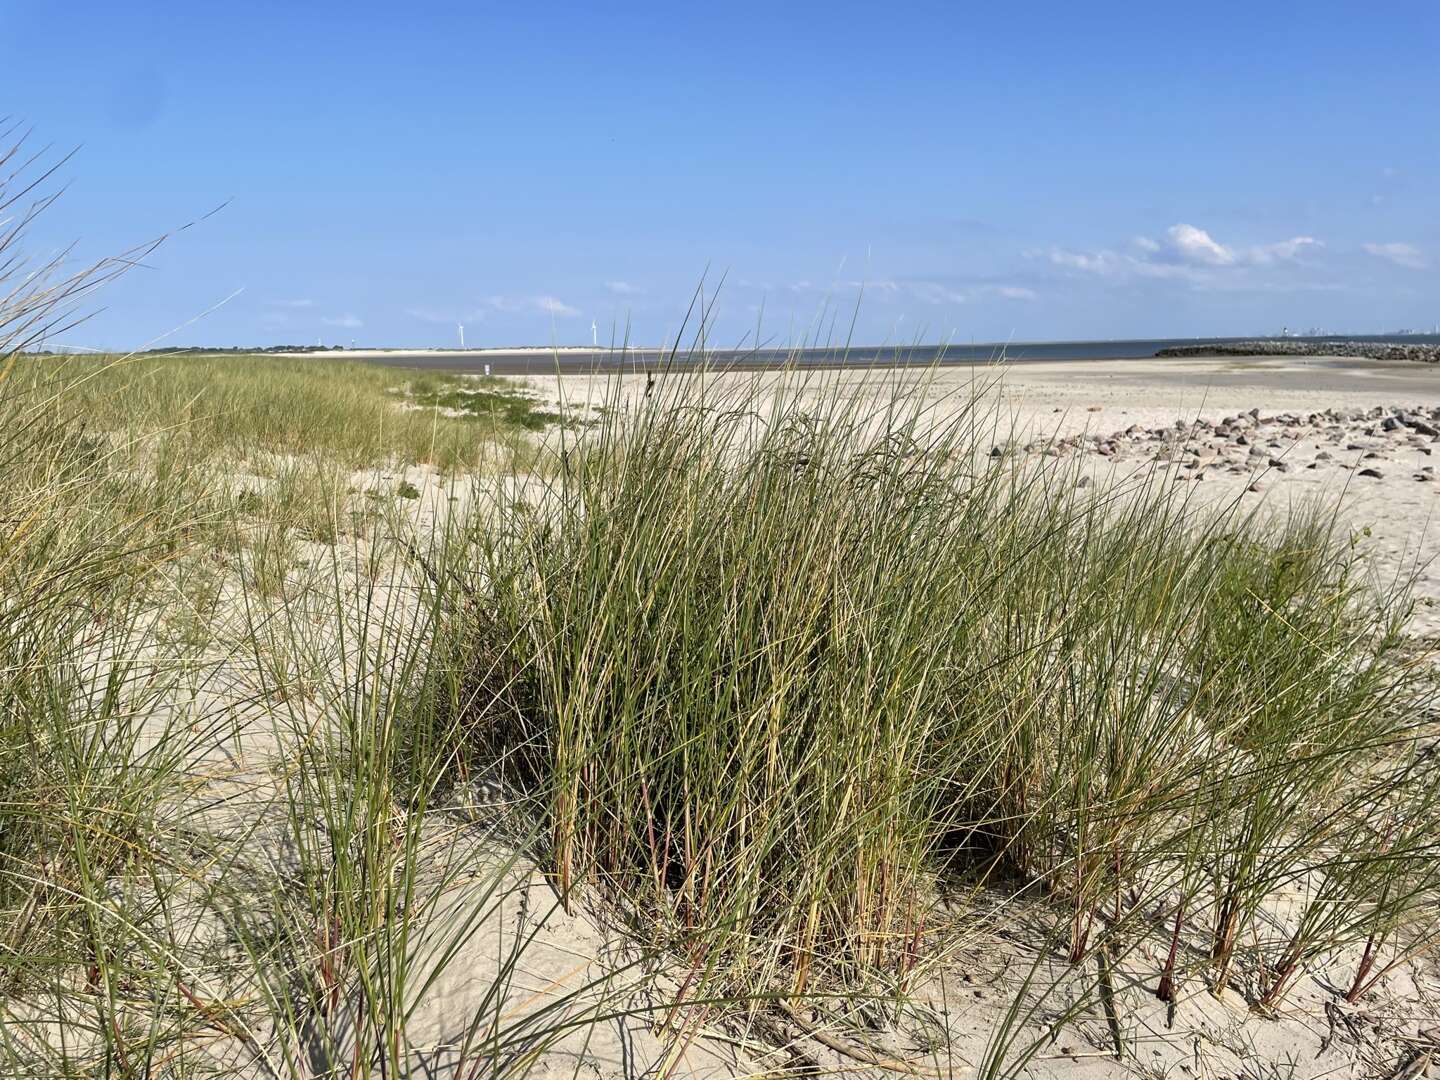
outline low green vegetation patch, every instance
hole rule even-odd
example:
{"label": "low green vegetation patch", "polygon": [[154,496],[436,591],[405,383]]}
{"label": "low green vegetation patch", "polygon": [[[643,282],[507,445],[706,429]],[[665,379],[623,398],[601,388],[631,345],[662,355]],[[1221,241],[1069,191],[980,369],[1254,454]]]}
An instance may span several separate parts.
{"label": "low green vegetation patch", "polygon": [[562,422],[562,414],[541,406],[534,394],[518,388],[515,384],[496,377],[482,377],[471,380],[458,381],[435,387],[420,386],[411,388],[411,400],[422,406],[439,408],[537,433]]}

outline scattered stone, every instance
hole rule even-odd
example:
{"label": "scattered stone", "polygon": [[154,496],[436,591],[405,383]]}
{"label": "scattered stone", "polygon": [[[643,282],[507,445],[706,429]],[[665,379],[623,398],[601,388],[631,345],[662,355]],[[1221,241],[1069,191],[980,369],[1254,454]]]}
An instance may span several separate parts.
{"label": "scattered stone", "polygon": [[1365,468],[1358,471],[1358,475],[1378,479],[1382,478],[1383,474],[1379,469],[1373,468]]}

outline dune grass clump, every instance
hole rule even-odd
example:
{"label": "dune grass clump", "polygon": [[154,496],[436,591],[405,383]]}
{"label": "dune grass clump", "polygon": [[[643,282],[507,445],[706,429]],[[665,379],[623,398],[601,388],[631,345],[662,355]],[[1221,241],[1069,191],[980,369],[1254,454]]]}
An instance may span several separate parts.
{"label": "dune grass clump", "polygon": [[1115,486],[1079,486],[1073,465],[990,456],[994,425],[967,407],[939,419],[901,388],[882,389],[878,404],[793,380],[744,395],[710,393],[702,377],[628,410],[613,401],[600,428],[567,447],[555,478],[502,490],[476,533],[473,582],[460,633],[471,651],[469,740],[540,798],[553,870],[563,892],[590,883],[677,951],[751,984],[903,974],[918,961],[937,892],[947,881],[1034,891],[1067,912],[1072,960],[1155,904],[1167,910],[1166,932],[1144,926],[1170,954],[1159,991],[1173,994],[1178,940],[1194,927],[1210,927],[1213,986],[1224,986],[1240,941],[1270,940],[1262,903],[1284,884],[1327,871],[1352,776],[1410,738],[1420,670],[1397,635],[1408,610],[1404,582],[1378,590],[1362,580],[1354,554],[1321,514],[1265,524],[1228,508],[1192,505],[1158,475]]}
{"label": "dune grass clump", "polygon": [[[432,621],[404,585],[400,543],[416,536],[389,501],[367,510],[351,567],[339,549],[358,529],[349,469],[398,459],[442,461],[448,425],[396,406],[384,373],[360,368],[322,371],[259,365],[26,355],[25,351],[82,318],[76,304],[135,261],[132,253],[66,274],[66,257],[36,266],[18,248],[26,227],[51,201],[14,161],[14,148],[0,156],[0,555],[0,1074],[7,1076],[402,1076],[447,1066],[457,1074],[520,1075],[558,1040],[610,1016],[608,982],[537,1004],[513,984],[530,938],[514,934],[493,951],[455,1045],[433,1046],[411,1034],[462,950],[514,915],[515,858],[453,840],[430,801],[453,744],[406,739],[402,761],[392,737],[399,711],[430,712],[424,693]],[[449,431],[455,461],[470,461],[486,427],[473,421]],[[302,584],[287,583],[293,548],[305,543],[316,560]]]}
{"label": "dune grass clump", "polygon": [[354,469],[390,462],[427,463],[446,469],[480,466],[501,450],[525,456],[529,433],[545,429],[552,415],[532,407],[529,399],[500,387],[479,391],[495,408],[463,410],[466,416],[441,412],[442,396],[466,390],[449,384],[419,401],[405,392],[406,375],[369,364],[319,357],[284,357],[238,354],[170,354],[121,357],[32,355],[21,358],[15,377],[37,393],[62,387],[56,407],[89,430],[157,441],[176,440],[192,458],[223,456],[232,461],[261,453],[327,458]]}

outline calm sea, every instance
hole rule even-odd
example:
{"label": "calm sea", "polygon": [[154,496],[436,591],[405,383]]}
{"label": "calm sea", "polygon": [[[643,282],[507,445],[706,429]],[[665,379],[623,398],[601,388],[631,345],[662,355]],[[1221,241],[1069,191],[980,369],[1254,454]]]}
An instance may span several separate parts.
{"label": "calm sea", "polygon": [[[842,346],[793,349],[708,350],[709,361],[715,366],[770,368],[791,364],[816,367],[890,365],[963,365],[996,361],[1023,362],[1151,358],[1163,347],[1181,345],[1227,344],[1242,341],[1271,340],[1252,337],[1145,339],[1098,341],[985,343],[936,346]],[[383,365],[427,370],[477,372],[488,366],[494,374],[538,374],[556,371],[639,370],[689,362],[685,348],[676,353],[653,349],[569,350],[557,353],[534,350],[426,353],[391,352],[374,361]],[[1405,344],[1440,344],[1440,335],[1333,335],[1317,338],[1287,337],[1287,342],[1384,341]]]}

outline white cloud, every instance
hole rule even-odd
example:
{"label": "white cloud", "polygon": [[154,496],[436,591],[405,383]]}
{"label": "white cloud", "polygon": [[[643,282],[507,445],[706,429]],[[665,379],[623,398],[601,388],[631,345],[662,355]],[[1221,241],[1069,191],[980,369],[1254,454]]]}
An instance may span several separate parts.
{"label": "white cloud", "polygon": [[265,304],[272,307],[288,309],[305,309],[314,307],[317,303],[311,299],[277,299],[265,301]]}
{"label": "white cloud", "polygon": [[612,293],[618,296],[635,296],[642,295],[645,291],[642,287],[625,281],[616,280],[606,282],[606,288]]}
{"label": "white cloud", "polygon": [[364,325],[362,320],[352,314],[347,313],[339,316],[329,317],[322,317],[320,321],[327,326],[343,328],[358,328]]}
{"label": "white cloud", "polygon": [[1029,255],[1045,257],[1052,265],[1076,272],[1111,278],[1140,277],[1188,281],[1197,286],[1214,286],[1229,278],[1247,279],[1245,271],[1249,268],[1298,262],[1304,253],[1324,246],[1316,237],[1298,236],[1270,243],[1241,247],[1224,244],[1202,228],[1188,223],[1178,223],[1168,229],[1163,240],[1142,236],[1133,238],[1127,251],[1106,250],[1079,252],[1056,248]]}
{"label": "white cloud", "polygon": [[1234,253],[1216,241],[1204,230],[1189,224],[1180,223],[1171,227],[1167,232],[1171,247],[1178,256],[1184,260],[1219,266],[1232,264],[1235,260]]}
{"label": "white cloud", "polygon": [[1387,243],[1367,243],[1362,245],[1363,250],[1370,255],[1384,259],[1396,265],[1409,269],[1421,270],[1429,267],[1429,261],[1424,252],[1413,244],[1402,242],[1391,242]]}

